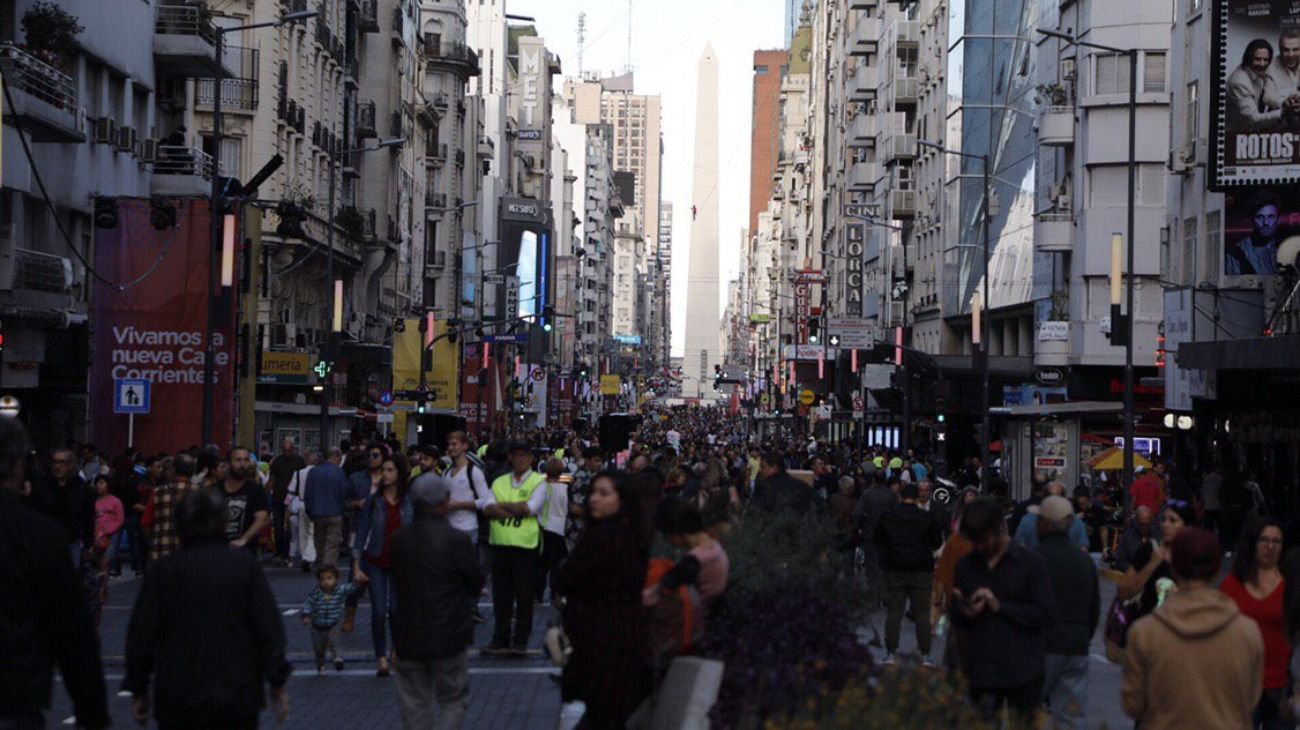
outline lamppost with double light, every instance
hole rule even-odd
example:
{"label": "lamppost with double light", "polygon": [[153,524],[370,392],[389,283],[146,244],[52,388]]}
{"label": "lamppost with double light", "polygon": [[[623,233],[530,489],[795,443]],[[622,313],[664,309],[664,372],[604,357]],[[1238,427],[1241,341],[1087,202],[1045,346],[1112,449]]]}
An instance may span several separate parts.
{"label": "lamppost with double light", "polygon": [[1135,207],[1136,173],[1137,73],[1138,49],[1125,49],[1082,40],[1072,35],[1048,29],[1037,29],[1038,34],[1061,40],[1071,45],[1086,47],[1127,57],[1129,62],[1127,192],[1127,248],[1124,252],[1127,269],[1127,277],[1124,283],[1124,298],[1127,302],[1127,313],[1121,311],[1118,263],[1125,240],[1117,233],[1112,235],[1111,298],[1111,332],[1110,339],[1112,346],[1123,344],[1125,351],[1124,380],[1124,414],[1123,485],[1126,490],[1132,485],[1134,470],[1135,410],[1134,337],[1136,305],[1135,298]]}
{"label": "lamppost with double light", "polygon": [[990,201],[992,193],[989,155],[971,153],[947,148],[940,144],[924,140],[918,140],[918,145],[936,150],[943,153],[980,161],[982,169],[983,197],[981,206],[982,232],[982,284],[981,301],[972,306],[972,341],[976,346],[974,354],[978,361],[981,379],[981,420],[982,428],[981,451],[981,482],[983,489],[987,491],[991,484],[990,444],[991,439],[990,418],[990,359],[988,335],[989,325],[989,293],[991,286],[989,275],[990,253]]}
{"label": "lamppost with double light", "polygon": [[222,82],[224,74],[224,37],[226,33],[270,27],[281,27],[317,16],[319,11],[304,11],[286,14],[273,21],[226,27],[214,25],[214,59],[217,70],[213,79],[213,112],[211,188],[210,197],[210,244],[207,301],[208,306],[205,342],[201,435],[202,443],[205,447],[213,442],[215,395],[216,359],[215,336],[217,308],[214,302],[221,274],[223,253],[227,248],[224,244],[224,215],[222,215],[223,177],[220,173],[222,130]]}

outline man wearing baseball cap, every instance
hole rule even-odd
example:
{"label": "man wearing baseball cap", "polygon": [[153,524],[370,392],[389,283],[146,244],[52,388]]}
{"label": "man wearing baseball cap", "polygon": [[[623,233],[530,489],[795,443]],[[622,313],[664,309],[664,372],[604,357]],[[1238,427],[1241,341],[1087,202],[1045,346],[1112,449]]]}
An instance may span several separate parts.
{"label": "man wearing baseball cap", "polygon": [[435,699],[439,709],[439,727],[461,727],[468,708],[469,684],[467,647],[472,643],[474,626],[471,604],[485,585],[474,545],[466,534],[452,527],[448,520],[449,486],[443,478],[430,472],[415,478],[407,497],[413,501],[414,521],[397,531],[391,543],[392,573],[396,598],[392,628],[401,711],[404,727],[427,727],[433,723]]}
{"label": "man wearing baseball cap", "polygon": [[1039,552],[1045,559],[1056,602],[1055,623],[1046,630],[1046,668],[1042,697],[1049,705],[1055,728],[1085,728],[1090,640],[1099,622],[1100,598],[1097,570],[1091,558],[1075,546],[1066,534],[1071,523],[1077,522],[1070,501],[1064,497],[1053,495],[1045,498],[1040,505],[1036,523]]}
{"label": "man wearing baseball cap", "polygon": [[494,480],[484,502],[483,514],[490,519],[489,542],[491,553],[492,591],[495,619],[493,640],[483,651],[484,655],[524,657],[532,630],[534,594],[537,573],[541,568],[541,527],[537,516],[542,512],[546,499],[543,476],[533,470],[534,455],[528,443],[515,441],[510,444],[507,450],[511,471]]}

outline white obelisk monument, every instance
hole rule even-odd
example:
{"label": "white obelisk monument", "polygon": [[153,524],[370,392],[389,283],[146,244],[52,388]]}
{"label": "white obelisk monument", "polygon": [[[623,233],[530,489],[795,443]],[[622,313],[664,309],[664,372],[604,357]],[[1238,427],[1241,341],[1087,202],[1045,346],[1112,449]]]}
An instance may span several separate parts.
{"label": "white obelisk monument", "polygon": [[708,399],[716,395],[713,389],[714,368],[721,360],[721,320],[719,308],[719,192],[718,91],[718,67],[717,58],[710,44],[706,46],[699,62],[698,74],[691,210],[691,227],[685,339],[683,398],[702,397]]}

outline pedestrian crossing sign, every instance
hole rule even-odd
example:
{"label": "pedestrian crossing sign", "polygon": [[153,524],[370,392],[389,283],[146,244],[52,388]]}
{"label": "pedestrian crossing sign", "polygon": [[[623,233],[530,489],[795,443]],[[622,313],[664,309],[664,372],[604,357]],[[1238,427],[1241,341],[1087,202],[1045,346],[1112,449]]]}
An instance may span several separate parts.
{"label": "pedestrian crossing sign", "polygon": [[121,414],[134,414],[141,415],[150,413],[151,382],[144,379],[114,379],[114,413]]}

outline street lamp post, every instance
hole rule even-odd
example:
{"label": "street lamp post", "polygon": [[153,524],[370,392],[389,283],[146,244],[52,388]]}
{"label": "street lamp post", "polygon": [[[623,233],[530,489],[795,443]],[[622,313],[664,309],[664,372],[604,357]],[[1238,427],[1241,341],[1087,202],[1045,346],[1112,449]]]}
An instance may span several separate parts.
{"label": "street lamp post", "polygon": [[981,378],[981,420],[982,428],[981,451],[981,482],[983,489],[987,491],[991,484],[990,444],[991,440],[990,413],[990,386],[989,317],[989,293],[991,286],[989,275],[990,253],[990,200],[992,192],[991,182],[990,157],[986,154],[976,154],[948,148],[936,143],[918,139],[918,145],[961,157],[980,160],[982,169],[983,196],[981,208],[982,228],[982,276],[983,280],[978,328],[973,321],[972,336],[978,335],[979,345],[974,354],[978,358]]}
{"label": "street lamp post", "polygon": [[[353,154],[362,153],[400,146],[405,143],[405,137],[380,141],[375,147],[362,147],[345,150],[329,157],[326,235],[326,283],[330,292],[330,311],[331,323],[325,342],[325,350],[321,359],[326,365],[324,379],[332,376],[333,363],[336,357],[337,343],[342,327],[342,280],[334,280],[335,189],[337,169],[343,158]],[[329,401],[330,392],[328,384],[322,383],[320,406],[320,428],[319,447],[323,452],[329,448],[330,434]]]}
{"label": "street lamp post", "polygon": [[1126,252],[1127,276],[1124,289],[1127,302],[1127,311],[1118,323],[1112,315],[1111,343],[1115,346],[1122,339],[1125,350],[1124,381],[1124,416],[1123,483],[1126,489],[1132,484],[1134,471],[1135,411],[1135,375],[1133,366],[1136,304],[1135,299],[1135,199],[1136,181],[1137,65],[1139,49],[1124,49],[1081,40],[1068,34],[1046,29],[1038,29],[1038,33],[1075,45],[1126,56],[1129,62],[1127,191]]}
{"label": "street lamp post", "polygon": [[214,26],[214,59],[217,69],[213,79],[213,114],[211,188],[210,199],[210,243],[207,302],[208,306],[205,342],[201,437],[202,443],[205,447],[213,442],[215,391],[215,334],[217,309],[214,302],[219,283],[223,247],[222,178],[220,171],[222,132],[222,94],[224,39],[225,33],[269,27],[278,27],[315,17],[319,11],[304,11],[287,14],[273,21],[229,27]]}

